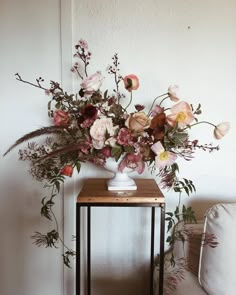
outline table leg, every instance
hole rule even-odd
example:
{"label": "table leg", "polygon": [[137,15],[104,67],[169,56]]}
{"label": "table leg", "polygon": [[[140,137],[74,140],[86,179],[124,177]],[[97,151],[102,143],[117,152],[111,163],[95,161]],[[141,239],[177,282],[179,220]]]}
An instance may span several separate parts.
{"label": "table leg", "polygon": [[151,210],[151,256],[150,261],[151,259],[150,268],[150,295],[153,295],[154,287],[153,283],[154,281],[154,248],[155,226],[155,207],[152,207]]}
{"label": "table leg", "polygon": [[161,207],[160,228],[160,254],[159,271],[159,295],[162,295],[163,293],[164,274],[164,253],[165,235],[165,204],[162,204]]}
{"label": "table leg", "polygon": [[91,209],[89,205],[87,208],[87,294],[90,295],[91,295]]}
{"label": "table leg", "polygon": [[81,269],[80,244],[80,239],[81,235],[80,230],[80,211],[81,208],[77,203],[76,208],[76,295],[80,295],[80,275]]}

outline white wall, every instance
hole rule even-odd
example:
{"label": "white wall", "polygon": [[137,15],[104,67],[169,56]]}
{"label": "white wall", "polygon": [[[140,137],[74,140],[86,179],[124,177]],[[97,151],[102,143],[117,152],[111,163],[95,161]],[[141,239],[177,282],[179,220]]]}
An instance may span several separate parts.
{"label": "white wall", "polygon": [[[236,55],[236,20],[234,16],[236,5],[235,0],[168,0],[164,1],[142,0],[74,0],[71,13],[73,27],[70,27],[70,15],[62,19],[62,27],[60,27],[60,3],[63,7],[63,12],[70,14],[70,1],[40,1],[27,1],[5,0],[0,3],[1,35],[1,84],[0,149],[1,155],[15,139],[27,132],[48,123],[46,110],[47,98],[39,91],[15,81],[14,73],[18,71],[28,80],[42,75],[46,80],[63,78],[63,84],[70,88],[71,80],[69,72],[71,64],[71,44],[75,44],[80,38],[86,39],[93,54],[91,71],[100,70],[105,74],[105,69],[114,52],[119,52],[122,74],[135,73],[140,77],[141,87],[134,95],[135,102],[151,105],[152,99],[165,91],[170,84],[178,83],[182,88],[183,98],[195,104],[201,102],[203,110],[202,118],[216,123],[227,120],[231,122],[232,128],[227,137],[221,142],[216,142],[212,136],[210,127],[203,126],[193,130],[193,136],[206,143],[220,144],[221,150],[212,154],[200,152],[192,162],[181,162],[181,175],[193,180],[197,188],[196,195],[182,199],[193,205],[200,217],[210,203],[235,200],[235,130],[236,121],[234,113],[235,101]],[[47,230],[49,224],[43,222],[38,213],[43,189],[27,174],[27,166],[17,160],[17,151],[0,160],[1,182],[0,230],[1,234],[0,252],[1,256],[1,293],[5,295],[63,294],[63,267],[61,261],[61,250],[55,251],[46,250],[34,247],[28,237],[36,230]],[[92,246],[93,260],[93,287],[95,295],[118,294],[141,295],[146,294],[148,284],[149,250],[149,229],[150,221],[148,209],[133,208],[113,209],[100,208],[93,210],[92,232],[93,236]],[[71,182],[65,186],[65,234],[68,239],[74,229],[73,205],[84,177],[103,177],[108,175],[88,164],[79,177],[74,177],[74,186]],[[73,271],[65,271],[64,295],[73,295]],[[165,192],[168,207],[174,207],[178,201],[177,196],[169,192]],[[62,42],[62,53],[60,49],[60,36],[68,42]],[[79,82],[74,80],[74,91],[78,89]],[[111,86],[110,81],[105,81],[104,88]],[[59,202],[58,210],[59,216],[63,205]],[[63,227],[63,217],[59,222]],[[151,176],[146,172],[145,177]]]}
{"label": "white wall", "polygon": [[[0,155],[18,138],[27,132],[49,123],[47,116],[47,97],[40,90],[32,88],[17,81],[14,76],[17,71],[26,79],[32,81],[40,76],[44,77],[46,82],[52,79],[60,81],[61,71],[60,66],[61,62],[60,41],[60,2],[56,0],[47,1],[25,0],[2,0],[0,4],[0,37],[1,41],[0,66],[1,87],[0,102],[1,109],[0,124]],[[18,158],[17,149],[5,157],[0,159],[0,254],[1,259],[0,270],[0,295],[63,294],[63,267],[61,255],[61,249],[55,250],[39,248],[33,245],[30,237],[36,230],[44,232],[49,230],[51,224],[40,217],[40,202],[45,193],[41,184],[32,179],[28,172],[27,164],[17,160]],[[59,216],[62,216],[61,202],[59,197],[57,209]],[[58,218],[61,225],[62,218]]]}
{"label": "white wall", "polygon": [[[102,0],[90,1],[74,1],[73,18],[73,34],[74,44],[80,38],[86,39],[93,54],[91,71],[100,70],[105,74],[105,70],[115,52],[119,53],[121,71],[124,75],[134,73],[140,77],[140,89],[134,93],[134,103],[144,103],[150,107],[153,98],[160,94],[164,93],[170,84],[179,84],[182,90],[183,98],[194,104],[201,103],[203,111],[202,119],[217,123],[224,121],[231,121],[232,128],[228,136],[221,142],[217,142],[213,139],[212,130],[209,126],[200,126],[192,131],[193,139],[197,138],[203,143],[221,144],[221,151],[210,154],[201,152],[197,153],[197,158],[190,162],[181,162],[181,175],[194,181],[197,188],[197,193],[190,197],[182,197],[183,201],[193,205],[199,218],[210,204],[221,201],[234,201],[236,197],[235,180],[235,161],[234,152],[236,147],[235,136],[235,90],[236,68],[236,21],[234,13],[236,6],[236,1],[206,0],[198,1],[174,0],[160,1],[149,0],[143,1],[109,0]],[[145,294],[147,287],[147,282],[144,274],[147,270],[148,256],[148,236],[149,225],[148,213],[142,210],[122,209],[110,209],[101,214],[99,210],[95,210],[93,228],[94,240],[93,244],[94,274],[94,284],[95,294]],[[178,196],[169,192],[165,192],[168,208],[172,208],[178,204]],[[117,287],[118,283],[124,281],[126,291]],[[109,81],[105,80],[103,88],[111,86]]]}

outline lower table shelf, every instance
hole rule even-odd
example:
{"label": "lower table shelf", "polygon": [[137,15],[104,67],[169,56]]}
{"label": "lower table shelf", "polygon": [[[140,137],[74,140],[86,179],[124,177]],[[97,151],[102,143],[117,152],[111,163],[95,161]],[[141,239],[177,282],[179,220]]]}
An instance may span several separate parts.
{"label": "lower table shelf", "polygon": [[153,282],[154,270],[154,251],[155,229],[155,208],[159,207],[161,211],[160,214],[160,257],[159,280],[159,295],[163,294],[164,263],[164,245],[165,213],[165,199],[162,193],[156,183],[153,179],[136,179],[137,189],[136,191],[108,191],[106,185],[107,179],[87,179],[84,183],[83,187],[78,197],[76,207],[76,235],[77,239],[76,246],[76,295],[81,295],[81,267],[80,263],[81,259],[80,246],[82,237],[81,236],[81,207],[87,207],[87,295],[91,295],[91,207],[113,207],[117,206],[122,207],[151,207],[151,236],[150,271],[150,295],[154,294]]}

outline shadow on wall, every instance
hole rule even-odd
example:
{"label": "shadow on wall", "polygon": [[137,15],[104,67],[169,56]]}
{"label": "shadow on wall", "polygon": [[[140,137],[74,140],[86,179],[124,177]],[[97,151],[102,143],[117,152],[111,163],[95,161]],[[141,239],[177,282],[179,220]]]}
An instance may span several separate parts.
{"label": "shadow on wall", "polygon": [[106,274],[101,274],[101,277],[97,276],[92,279],[92,294],[101,295],[139,295],[148,294],[149,290],[149,265],[141,265],[140,270],[134,273],[133,272],[125,277],[121,278],[115,278],[110,275]]}
{"label": "shadow on wall", "polygon": [[229,198],[225,199],[222,195],[222,198],[218,196],[214,199],[209,199],[209,197],[208,196],[204,197],[201,196],[201,197],[193,199],[189,204],[189,206],[191,206],[195,212],[195,213],[197,220],[201,220],[203,219],[206,212],[209,209],[214,205],[221,203],[234,203],[236,198],[234,198],[234,200],[231,198]]}
{"label": "shadow on wall", "polygon": [[[42,281],[45,283],[40,288],[40,292],[50,291],[51,286],[57,287],[55,292],[59,292],[60,284],[58,284],[61,267],[54,271],[54,265],[55,261],[59,261],[61,254],[56,251],[52,253],[42,248],[38,248],[32,244],[30,237],[38,229],[43,232],[47,230],[51,223],[43,219],[40,215],[41,197],[42,199],[41,188],[41,184],[33,180],[26,174],[22,173],[23,169],[20,165],[10,166],[5,165],[9,172],[1,176],[2,177],[1,198],[0,214],[1,252],[0,280],[1,290],[0,294],[8,295],[17,294],[21,295],[38,294],[39,287]],[[36,291],[31,290],[36,288]]]}

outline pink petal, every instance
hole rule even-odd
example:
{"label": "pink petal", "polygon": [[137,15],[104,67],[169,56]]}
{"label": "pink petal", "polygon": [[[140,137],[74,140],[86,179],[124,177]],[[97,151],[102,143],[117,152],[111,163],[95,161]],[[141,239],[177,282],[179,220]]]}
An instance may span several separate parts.
{"label": "pink petal", "polygon": [[159,140],[158,142],[157,142],[151,146],[151,150],[157,155],[160,154],[160,153],[165,151],[164,147],[163,146]]}
{"label": "pink petal", "polygon": [[225,136],[228,132],[230,128],[230,123],[228,122],[223,122],[219,124],[215,127],[214,132],[214,137],[219,140],[220,139]]}
{"label": "pink petal", "polygon": [[178,103],[171,108],[171,113],[176,114],[180,112],[190,112],[192,111],[190,105],[186,102],[182,101]]}

